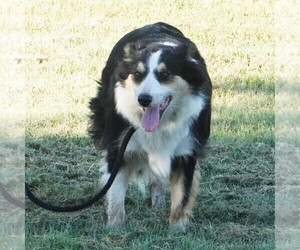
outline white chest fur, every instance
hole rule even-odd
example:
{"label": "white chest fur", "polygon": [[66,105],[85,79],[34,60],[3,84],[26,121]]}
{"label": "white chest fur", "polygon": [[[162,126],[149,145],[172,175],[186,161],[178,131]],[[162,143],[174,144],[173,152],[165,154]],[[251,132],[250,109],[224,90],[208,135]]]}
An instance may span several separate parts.
{"label": "white chest fur", "polygon": [[147,133],[140,129],[136,131],[128,145],[126,152],[131,153],[139,154],[140,153],[146,153],[148,160],[144,165],[149,167],[152,173],[158,177],[163,178],[167,178],[170,176],[171,166],[171,161],[174,156],[182,156],[190,154],[192,152],[193,142],[192,136],[190,135],[188,126],[185,126],[171,133],[168,131],[163,131],[159,130],[152,133]]}

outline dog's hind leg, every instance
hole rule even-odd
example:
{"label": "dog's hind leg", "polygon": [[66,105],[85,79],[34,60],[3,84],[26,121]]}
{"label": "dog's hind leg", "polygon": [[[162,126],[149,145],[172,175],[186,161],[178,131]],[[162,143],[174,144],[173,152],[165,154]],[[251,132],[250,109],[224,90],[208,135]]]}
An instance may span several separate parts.
{"label": "dog's hind leg", "polygon": [[151,195],[152,207],[155,208],[160,208],[164,206],[165,204],[165,197],[163,184],[159,181],[153,181],[150,186]]}
{"label": "dog's hind leg", "polygon": [[184,231],[188,225],[189,222],[188,217],[191,214],[195,199],[197,194],[199,182],[199,173],[195,170],[196,162],[196,158],[192,157],[178,158],[173,161],[172,165],[171,184],[171,207],[170,224],[172,228]]}

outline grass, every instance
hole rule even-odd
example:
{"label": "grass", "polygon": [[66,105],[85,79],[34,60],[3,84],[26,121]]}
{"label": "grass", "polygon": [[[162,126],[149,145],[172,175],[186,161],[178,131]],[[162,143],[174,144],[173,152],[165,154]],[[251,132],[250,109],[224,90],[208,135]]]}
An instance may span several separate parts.
{"label": "grass", "polygon": [[[25,151],[24,146],[25,142],[24,135],[24,120],[23,75],[22,66],[15,62],[14,55],[22,49],[22,43],[20,43],[20,38],[24,29],[24,23],[22,19],[22,7],[23,3],[18,3],[19,8],[9,8],[11,1],[1,1],[0,6],[0,100],[0,182],[7,190],[12,195],[23,201],[25,200],[24,189],[24,153]],[[25,239],[25,210],[12,205],[0,195],[0,249],[20,249],[24,247]]]}
{"label": "grass", "polygon": [[300,79],[299,64],[300,52],[299,48],[300,40],[293,35],[300,33],[297,28],[299,23],[299,8],[289,8],[279,3],[276,8],[279,13],[277,23],[278,36],[276,49],[277,61],[277,68],[276,72],[277,76],[276,93],[276,149],[275,153],[276,165],[276,205],[275,209],[276,217],[276,245],[277,249],[297,249],[300,244],[300,236],[299,224],[300,206],[299,202],[300,186],[299,180],[300,174],[299,168],[300,162],[300,129],[299,122],[300,92],[299,86]]}
{"label": "grass", "polygon": [[26,213],[26,249],[33,249],[275,249],[274,230],[274,143],[274,99],[275,84],[274,5],[272,1],[243,2],[227,1],[144,1],[140,5],[135,1],[107,1],[30,1],[25,5],[26,45],[11,63],[24,68],[26,79],[26,178],[37,195],[55,203],[74,202],[92,194],[98,189],[99,171],[99,156],[86,132],[88,121],[88,101],[96,92],[96,83],[91,79],[98,78],[114,43],[127,32],[145,24],[164,21],[176,26],[195,42],[206,60],[213,84],[213,110],[211,139],[207,158],[199,164],[202,177],[191,226],[186,234],[171,233],[168,227],[169,207],[156,212],[149,207],[149,197],[143,197],[135,187],[130,186],[126,199],[127,223],[115,231],[105,227],[106,216],[103,201],[88,209],[77,213],[61,214],[45,211],[28,202]]}

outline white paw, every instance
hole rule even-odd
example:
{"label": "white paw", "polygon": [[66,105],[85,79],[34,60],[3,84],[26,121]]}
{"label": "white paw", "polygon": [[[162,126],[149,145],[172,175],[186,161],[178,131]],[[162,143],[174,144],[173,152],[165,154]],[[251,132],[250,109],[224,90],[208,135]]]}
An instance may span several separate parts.
{"label": "white paw", "polygon": [[122,224],[125,220],[125,211],[121,211],[123,212],[119,212],[116,214],[112,215],[108,215],[108,220],[107,225],[110,226],[116,226]]}
{"label": "white paw", "polygon": [[188,218],[182,218],[177,220],[176,221],[171,219],[170,220],[170,226],[171,230],[182,232],[185,232],[189,225],[189,221]]}
{"label": "white paw", "polygon": [[166,203],[165,200],[165,195],[161,194],[156,194],[152,196],[152,207],[156,209],[164,207]]}

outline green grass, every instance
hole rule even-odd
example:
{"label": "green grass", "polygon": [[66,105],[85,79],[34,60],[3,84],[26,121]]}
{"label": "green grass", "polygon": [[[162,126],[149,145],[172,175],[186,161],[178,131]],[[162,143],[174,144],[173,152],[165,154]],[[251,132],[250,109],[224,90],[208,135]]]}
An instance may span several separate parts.
{"label": "green grass", "polygon": [[185,234],[170,232],[168,225],[169,207],[156,211],[149,207],[149,195],[144,198],[134,186],[129,187],[126,199],[127,223],[113,231],[105,226],[106,219],[104,201],[88,209],[76,213],[62,214],[45,211],[27,201],[26,222],[26,249],[275,249],[274,230],[274,143],[274,97],[275,85],[274,8],[272,1],[243,2],[219,1],[142,1],[109,1],[43,1],[27,3],[25,13],[27,39],[25,49],[16,57],[20,60],[10,62],[24,68],[26,75],[26,177],[37,195],[55,203],[73,202],[93,194],[98,189],[100,156],[87,135],[89,99],[95,95],[97,84],[91,79],[99,77],[105,62],[115,42],[127,32],[145,24],[164,21],[176,26],[197,44],[206,61],[213,84],[213,109],[211,138],[207,158],[200,162],[201,175],[200,192],[197,199],[191,226]]}

